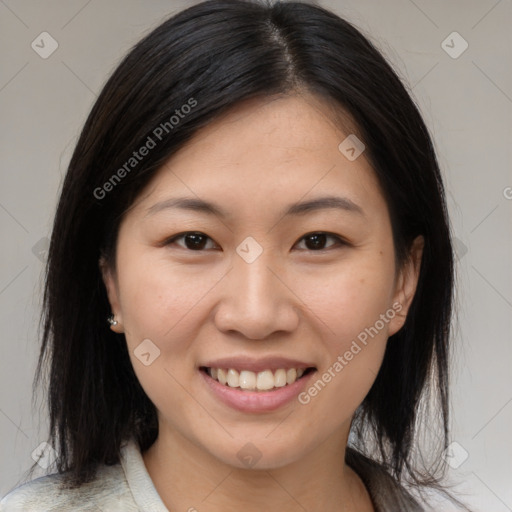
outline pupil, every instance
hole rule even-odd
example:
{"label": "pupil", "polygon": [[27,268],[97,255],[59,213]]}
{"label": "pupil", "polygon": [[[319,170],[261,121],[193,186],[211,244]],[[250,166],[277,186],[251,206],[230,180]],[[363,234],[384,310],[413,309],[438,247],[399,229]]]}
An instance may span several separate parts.
{"label": "pupil", "polygon": [[324,245],[326,240],[326,235],[324,234],[313,234],[315,235],[310,235],[308,238],[309,241],[313,241],[313,243],[309,245],[307,244],[309,249],[310,248],[314,248],[318,249],[319,247]]}
{"label": "pupil", "polygon": [[[197,234],[190,234],[186,235],[186,244],[189,249],[195,250],[203,248],[205,244],[205,239],[206,238],[201,235]],[[191,246],[187,243],[191,241],[189,240],[193,240]]]}

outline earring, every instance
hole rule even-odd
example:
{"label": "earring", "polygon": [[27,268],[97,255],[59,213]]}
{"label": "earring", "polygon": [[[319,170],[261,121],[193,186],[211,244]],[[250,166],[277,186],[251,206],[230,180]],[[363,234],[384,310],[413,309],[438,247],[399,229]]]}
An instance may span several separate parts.
{"label": "earring", "polygon": [[116,315],[112,314],[107,318],[108,323],[112,326],[116,326],[118,323],[116,319],[115,321],[115,316]]}

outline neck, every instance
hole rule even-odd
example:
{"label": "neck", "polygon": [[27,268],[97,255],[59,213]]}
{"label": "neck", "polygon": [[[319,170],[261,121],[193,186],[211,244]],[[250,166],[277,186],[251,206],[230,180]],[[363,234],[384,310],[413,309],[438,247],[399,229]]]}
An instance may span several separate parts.
{"label": "neck", "polygon": [[175,432],[166,432],[165,436],[160,435],[155,442],[143,455],[145,465],[159,495],[169,510],[220,512],[239,509],[248,512],[295,512],[299,510],[322,510],[326,512],[373,512],[370,498],[363,483],[358,476],[344,461],[348,431],[345,436],[333,435],[301,459],[278,468],[262,469],[240,469],[224,463]]}

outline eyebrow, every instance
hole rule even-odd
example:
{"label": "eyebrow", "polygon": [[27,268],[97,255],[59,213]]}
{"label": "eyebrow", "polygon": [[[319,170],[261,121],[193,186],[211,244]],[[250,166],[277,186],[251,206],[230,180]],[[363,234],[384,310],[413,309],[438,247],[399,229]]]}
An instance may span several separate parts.
{"label": "eyebrow", "polygon": [[[349,198],[336,196],[323,196],[311,200],[294,203],[288,206],[282,214],[280,218],[292,215],[303,215],[315,211],[326,209],[336,209],[366,217],[363,209]],[[147,209],[146,217],[168,209],[181,209],[219,216],[221,218],[225,218],[229,216],[222,208],[214,204],[198,198],[180,197],[160,201]]]}

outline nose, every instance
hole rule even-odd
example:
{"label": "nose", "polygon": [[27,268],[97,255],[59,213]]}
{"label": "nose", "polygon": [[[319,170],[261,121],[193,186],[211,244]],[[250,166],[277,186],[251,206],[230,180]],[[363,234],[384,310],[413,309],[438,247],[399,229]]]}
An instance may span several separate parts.
{"label": "nose", "polygon": [[299,322],[300,300],[293,290],[285,269],[277,265],[271,254],[271,250],[266,250],[254,261],[249,263],[235,254],[232,267],[222,282],[221,297],[215,315],[215,322],[218,329],[223,332],[238,332],[246,338],[254,340],[262,340],[279,331],[290,332],[297,328]]}

